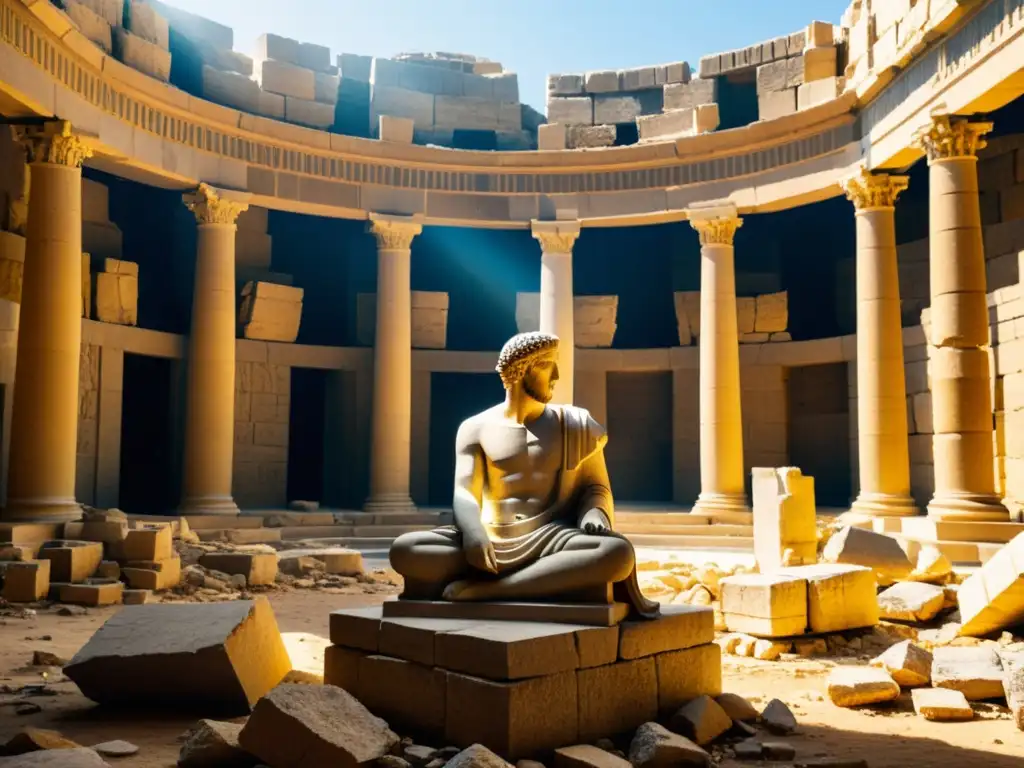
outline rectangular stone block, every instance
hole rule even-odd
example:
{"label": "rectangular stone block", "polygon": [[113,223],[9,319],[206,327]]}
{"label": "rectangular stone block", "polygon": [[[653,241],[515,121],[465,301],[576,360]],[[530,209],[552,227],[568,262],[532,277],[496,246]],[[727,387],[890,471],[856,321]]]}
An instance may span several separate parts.
{"label": "rectangular stone block", "polygon": [[465,673],[492,680],[511,680],[548,675],[576,669],[579,663],[573,632],[562,625],[502,622],[493,624],[482,624],[464,629],[438,633],[435,642],[435,664],[448,670]]}
{"label": "rectangular stone block", "polygon": [[109,22],[86,5],[78,0],[65,0],[64,6],[65,11],[84,36],[108,53],[112,53],[112,28]]}
{"label": "rectangular stone block", "polygon": [[118,27],[122,26],[123,20],[123,12],[124,4],[123,0],[73,0],[77,4],[87,8],[100,17],[111,27]]}
{"label": "rectangular stone block", "polygon": [[324,46],[306,42],[299,43],[298,59],[297,63],[301,66],[319,73],[328,73],[331,68],[331,60],[330,49]]}
{"label": "rectangular stone block", "polygon": [[574,331],[576,346],[584,348],[611,348],[617,327],[618,296],[575,296],[574,301]]}
{"label": "rectangular stone block", "polygon": [[696,698],[705,695],[714,697],[722,693],[721,647],[714,643],[709,643],[691,648],[659,654],[655,657],[658,691],[658,711],[663,717],[672,715],[683,705]]}
{"label": "rectangular stone block", "polygon": [[691,109],[703,104],[718,103],[718,93],[717,80],[713,78],[698,78],[688,82],[672,83],[666,84],[664,88],[664,107],[665,111],[680,109]]}
{"label": "rectangular stone block", "polygon": [[100,584],[61,584],[59,590],[59,601],[66,603],[91,607],[96,607],[121,604],[124,586],[121,582]]}
{"label": "rectangular stone block", "polygon": [[691,82],[691,69],[688,62],[682,61],[680,62],[675,62],[665,65],[665,78],[663,82],[666,84],[680,83],[685,84]]}
{"label": "rectangular stone block", "polygon": [[373,61],[373,57],[347,53],[339,53],[336,58],[336,64],[340,76],[345,79],[365,83],[370,83]]}
{"label": "rectangular stone block", "polygon": [[415,124],[413,119],[384,115],[379,115],[378,136],[381,141],[389,141],[398,143],[411,144],[413,141],[414,129]]}
{"label": "rectangular stone block", "polygon": [[758,296],[756,300],[756,319],[754,331],[771,333],[786,331],[788,326],[788,292],[782,292]]}
{"label": "rectangular stone block", "polygon": [[131,589],[154,590],[163,590],[172,588],[181,582],[181,562],[180,557],[174,556],[164,560],[142,563],[129,562],[127,566],[122,569],[122,573]]}
{"label": "rectangular stone block", "polygon": [[253,77],[262,90],[283,96],[314,101],[316,93],[316,78],[313,72],[286,61],[258,58],[254,59]]}
{"label": "rectangular stone block", "polygon": [[969,636],[981,636],[1018,624],[1024,617],[1024,534],[1019,534],[1002,548],[962,584],[958,596],[962,623],[961,634]]}
{"label": "rectangular stone block", "polygon": [[434,127],[447,129],[496,130],[500,127],[499,114],[499,101],[485,99],[439,95],[435,97],[434,116]]}
{"label": "rectangular stone block", "polygon": [[278,558],[276,554],[268,553],[215,553],[204,554],[200,559],[200,564],[205,568],[221,571],[230,575],[241,575],[246,577],[247,586],[267,585],[274,583],[278,570]]}
{"label": "rectangular stone block", "polygon": [[806,36],[806,43],[808,48],[829,47],[835,44],[834,38],[835,34],[833,25],[828,22],[814,21],[807,27]]}
{"label": "rectangular stone block", "polygon": [[23,236],[8,232],[0,231],[0,298],[20,304],[22,288],[25,252],[25,240]]}
{"label": "rectangular stone block", "polygon": [[695,123],[695,109],[675,109],[659,115],[641,116],[636,119],[640,141],[650,141],[687,136],[693,134]]}
{"label": "rectangular stone block", "polygon": [[801,111],[833,100],[841,96],[845,87],[845,77],[826,77],[800,86],[797,93],[798,109]]}
{"label": "rectangular stone block", "polygon": [[593,120],[595,124],[608,124],[633,123],[643,112],[640,99],[631,95],[599,95],[594,97],[594,113]]}
{"label": "rectangular stone block", "polygon": [[45,560],[9,563],[4,570],[2,597],[11,603],[34,602],[46,597],[50,588],[50,575],[51,561]]}
{"label": "rectangular stone block", "polygon": [[169,81],[171,61],[171,54],[165,49],[153,43],[119,28],[113,30],[113,44],[115,55],[122,63],[156,79],[165,82]]}
{"label": "rectangular stone block", "polygon": [[341,79],[339,75],[326,72],[318,72],[315,72],[315,101],[321,103],[333,105],[337,104]]}
{"label": "rectangular stone block", "polygon": [[404,733],[440,737],[444,735],[446,715],[447,673],[442,669],[419,665],[408,661],[379,655],[367,655],[359,660],[358,699],[373,713]]}
{"label": "rectangular stone block", "polygon": [[592,743],[599,738],[607,738],[634,730],[644,723],[656,719],[658,712],[658,682],[655,658],[648,657],[577,671],[576,676],[578,687],[579,717],[579,743]]}
{"label": "rectangular stone block", "polygon": [[129,274],[95,273],[94,304],[94,318],[100,321],[115,324],[133,326],[137,325],[138,299],[138,277]]}
{"label": "rectangular stone block", "polygon": [[543,151],[552,151],[565,150],[567,147],[567,125],[556,123],[549,123],[538,126],[538,150]]}
{"label": "rectangular stone block", "polygon": [[513,682],[495,682],[456,673],[447,673],[445,742],[463,748],[479,743],[484,744],[507,760],[514,761],[524,758],[540,756],[564,745],[576,743],[580,736],[580,720],[583,713],[583,698],[577,694],[577,675],[592,671],[585,670],[578,673],[573,671]]}
{"label": "rectangular stone block", "polygon": [[303,305],[303,289],[290,286],[284,286],[263,282],[250,282],[243,287],[239,313],[239,322],[244,338],[291,343],[296,340],[299,330]]}
{"label": "rectangular stone block", "polygon": [[379,638],[382,616],[382,608],[378,606],[366,608],[345,609],[334,611],[330,614],[329,621],[330,640],[335,645],[353,649],[377,653],[379,649]]}
{"label": "rectangular stone block", "polygon": [[433,128],[434,122],[434,96],[392,86],[383,86],[375,84],[372,89],[371,102],[371,120],[374,125],[379,115],[390,115],[412,119],[417,129],[429,130]]}
{"label": "rectangular stone block", "polygon": [[359,669],[361,661],[367,654],[364,652],[336,645],[332,645],[325,649],[324,660],[324,684],[338,686],[360,699],[361,693],[359,686]]}
{"label": "rectangular stone block", "polygon": [[783,90],[767,92],[758,96],[759,120],[771,120],[795,114],[797,110],[797,88],[792,88]]}
{"label": "rectangular stone block", "polygon": [[655,620],[645,621],[626,621],[619,625],[619,659],[629,660],[687,648],[712,642],[714,638],[714,614],[710,607],[663,605],[661,616]]}
{"label": "rectangular stone block", "polygon": [[759,96],[774,92],[787,91],[796,88],[804,83],[804,60],[802,56],[796,56],[760,66],[757,70],[756,80],[757,84],[757,92]]}
{"label": "rectangular stone block", "polygon": [[803,54],[803,82],[798,85],[833,78],[838,75],[837,52],[836,47],[820,47],[805,50]]}
{"label": "rectangular stone block", "polygon": [[123,545],[123,559],[130,561],[156,561],[169,559],[174,556],[171,527],[166,526],[152,527],[127,531]]}
{"label": "rectangular stone block", "polygon": [[752,473],[754,541],[755,554],[761,573],[767,573],[782,566],[785,551],[790,549],[797,564],[813,564],[817,559],[817,529],[814,478],[803,476],[798,468],[753,468]]}
{"label": "rectangular stone block", "polygon": [[568,127],[568,145],[570,149],[608,147],[614,145],[617,139],[617,131],[614,125],[573,125]]}
{"label": "rectangular stone block", "polygon": [[592,125],[594,121],[594,106],[591,97],[573,97],[557,98],[549,97],[547,103],[548,122],[569,125]]}
{"label": "rectangular stone block", "polygon": [[39,552],[39,559],[51,561],[50,576],[51,581],[74,583],[84,581],[95,574],[103,557],[103,544],[96,542],[57,540],[44,543]]}
{"label": "rectangular stone block", "polygon": [[586,92],[594,94],[614,92],[619,90],[619,77],[617,71],[610,70],[587,72],[584,77],[584,84]]}
{"label": "rectangular stone block", "polygon": [[1004,673],[1003,664],[997,651],[989,647],[938,647],[933,650],[933,658],[931,670],[931,682],[934,687],[960,691],[970,701],[980,701],[990,699],[999,699],[1004,695],[1003,684]]}
{"label": "rectangular stone block", "polygon": [[322,103],[318,101],[290,96],[285,96],[285,117],[286,121],[300,125],[320,129],[330,128],[334,124],[335,114],[335,105],[331,103]]}
{"label": "rectangular stone block", "polygon": [[253,55],[254,59],[261,60],[271,60],[298,65],[300,61],[300,55],[301,45],[298,41],[271,33],[266,33],[257,39]]}
{"label": "rectangular stone block", "polygon": [[561,96],[572,96],[585,94],[583,74],[557,74],[548,76],[548,93]]}
{"label": "rectangular stone block", "polygon": [[751,297],[740,297],[736,299],[738,331],[739,335],[753,333],[755,329],[756,311],[756,300]]}
{"label": "rectangular stone block", "polygon": [[246,75],[230,71],[222,71],[207,65],[202,69],[202,94],[205,99],[221,105],[255,113],[260,113],[260,92],[259,84]]}
{"label": "rectangular stone block", "polygon": [[877,625],[879,618],[875,574],[870,568],[855,565],[831,564],[814,565],[782,568],[777,573],[807,579],[808,609],[808,630],[813,633],[834,632]]}
{"label": "rectangular stone block", "polygon": [[761,637],[782,637],[804,634],[808,625],[807,581],[797,577],[759,574],[747,574],[729,577],[721,581],[721,609],[728,631],[742,632]]}
{"label": "rectangular stone block", "polygon": [[149,3],[144,0],[129,0],[125,7],[125,26],[133,34],[165,50],[169,50],[169,25],[166,19]]}

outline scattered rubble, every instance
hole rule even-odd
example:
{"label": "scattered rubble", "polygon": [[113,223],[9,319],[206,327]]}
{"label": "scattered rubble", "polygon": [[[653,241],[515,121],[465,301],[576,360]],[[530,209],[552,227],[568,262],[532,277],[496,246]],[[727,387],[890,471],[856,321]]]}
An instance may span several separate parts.
{"label": "scattered rubble", "polygon": [[941,612],[945,603],[945,590],[940,586],[919,582],[906,581],[897,583],[877,595],[881,617],[888,620],[911,622],[926,622],[932,620]]}
{"label": "scattered rubble", "polygon": [[890,536],[862,528],[847,526],[831,536],[821,555],[822,561],[827,563],[860,565],[874,569],[879,586],[887,586],[897,581],[905,580],[915,568],[898,542]]}
{"label": "scattered rubble", "polygon": [[177,763],[178,768],[253,768],[256,762],[252,756],[243,750],[239,744],[239,736],[243,725],[203,719],[186,734]]}
{"label": "scattered rubble", "polygon": [[933,658],[931,653],[910,641],[906,640],[891,647],[881,655],[872,661],[872,665],[883,668],[901,688],[910,688],[928,685],[931,681],[931,669]]}
{"label": "scattered rubble", "polygon": [[900,694],[900,687],[885,670],[874,667],[842,666],[834,668],[827,681],[827,692],[832,702],[841,707],[852,707],[889,701],[898,698]]}
{"label": "scattered rubble", "polygon": [[912,691],[912,698],[915,712],[926,719],[936,721],[964,721],[973,719],[974,712],[963,693],[957,690],[937,688],[920,688]]}

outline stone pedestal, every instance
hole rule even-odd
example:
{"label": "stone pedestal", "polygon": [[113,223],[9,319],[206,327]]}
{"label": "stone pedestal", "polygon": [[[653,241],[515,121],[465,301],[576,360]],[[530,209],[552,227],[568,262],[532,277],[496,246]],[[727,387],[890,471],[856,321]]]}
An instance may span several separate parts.
{"label": "stone pedestal", "polygon": [[363,508],[369,513],[408,513],[416,510],[410,495],[410,464],[412,405],[412,317],[410,264],[412,239],[423,230],[419,221],[405,217],[372,214],[368,230],[376,237],[378,248],[378,268],[374,354],[374,378],[371,424],[370,465],[370,494]]}
{"label": "stone pedestal", "polygon": [[910,465],[900,296],[896,246],[894,206],[897,196],[909,185],[906,177],[873,175],[864,169],[844,183],[844,189],[856,208],[857,248],[857,370],[860,491],[851,511],[856,516],[907,516],[917,514],[917,509],[910,495]]}
{"label": "stone pedestal", "polygon": [[933,438],[935,493],[927,509],[930,516],[940,519],[983,521],[1009,521],[1009,515],[995,491],[991,374],[988,356],[989,324],[976,152],[986,145],[982,136],[992,129],[992,123],[971,123],[965,119],[942,116],[918,135],[918,143],[927,151],[929,166],[931,327],[929,332],[931,385],[934,431]]}
{"label": "stone pedestal", "polygon": [[7,504],[3,519],[10,521],[58,522],[77,519],[82,511],[75,499],[78,393],[82,314],[81,165],[92,152],[72,131],[68,122],[56,121],[25,131],[31,159],[32,199],[28,215],[16,367],[18,386],[14,389]]}
{"label": "stone pedestal", "polygon": [[330,618],[330,646],[325,655],[324,683],[343,687],[399,732],[427,736],[464,748],[481,742],[508,760],[542,756],[555,749],[631,731],[643,723],[676,711],[681,705],[698,696],[719,694],[722,687],[720,649],[715,643],[711,608],[666,607],[658,620],[599,627],[527,622],[383,618],[381,607],[335,611]]}
{"label": "stone pedestal", "polygon": [[202,183],[196,193],[185,196],[185,203],[195,215],[198,224],[197,256],[189,347],[184,456],[182,514],[237,514],[239,510],[232,496],[232,473],[234,441],[235,360],[235,239],[237,218],[247,207],[247,195],[218,190]]}
{"label": "stone pedestal", "polygon": [[739,346],[733,239],[742,222],[733,205],[706,205],[688,211],[690,223],[700,234],[701,250],[700,333],[700,445],[701,491],[693,511],[710,516],[719,522],[749,523],[751,516],[745,493],[739,357]]}
{"label": "stone pedestal", "polygon": [[574,389],[574,361],[575,341],[572,251],[580,232],[579,221],[558,221],[544,222],[535,220],[532,224],[533,236],[540,242],[542,250],[540,292],[539,331],[557,336],[560,340],[558,364],[559,382],[555,388],[553,403],[572,404]]}

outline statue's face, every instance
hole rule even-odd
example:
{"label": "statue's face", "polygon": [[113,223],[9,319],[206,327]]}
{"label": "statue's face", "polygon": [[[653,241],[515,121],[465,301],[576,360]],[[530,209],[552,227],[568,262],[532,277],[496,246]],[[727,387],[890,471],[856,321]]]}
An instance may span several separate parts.
{"label": "statue's face", "polygon": [[551,356],[541,359],[528,370],[523,379],[523,389],[532,398],[541,403],[549,403],[553,396],[554,386],[559,378],[558,366],[555,357]]}

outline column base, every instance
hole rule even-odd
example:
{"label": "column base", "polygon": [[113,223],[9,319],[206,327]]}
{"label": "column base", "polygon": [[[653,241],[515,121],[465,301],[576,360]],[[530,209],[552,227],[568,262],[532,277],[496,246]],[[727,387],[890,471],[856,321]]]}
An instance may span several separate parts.
{"label": "column base", "polygon": [[363,512],[383,515],[390,514],[408,514],[417,512],[417,507],[408,494],[382,494],[367,499],[364,504]]}
{"label": "column base", "polygon": [[843,519],[868,519],[880,517],[908,517],[920,515],[920,511],[913,499],[908,495],[903,495],[872,493],[867,494],[861,493],[851,506],[850,511],[842,516]]}
{"label": "column base", "polygon": [[0,517],[3,522],[54,523],[71,522],[81,520],[83,515],[82,506],[72,498],[65,499],[17,499],[9,500]]}
{"label": "column base", "polygon": [[745,494],[731,494],[701,493],[692,510],[693,513],[706,515],[712,518],[715,523],[751,524],[752,520],[752,513]]}
{"label": "column base", "polygon": [[936,495],[928,505],[927,512],[930,519],[949,521],[997,522],[1010,522],[1010,513],[998,497],[964,493],[965,494],[954,494]]}
{"label": "column base", "polygon": [[241,511],[231,496],[203,496],[185,499],[179,506],[178,515],[205,515],[238,516]]}

